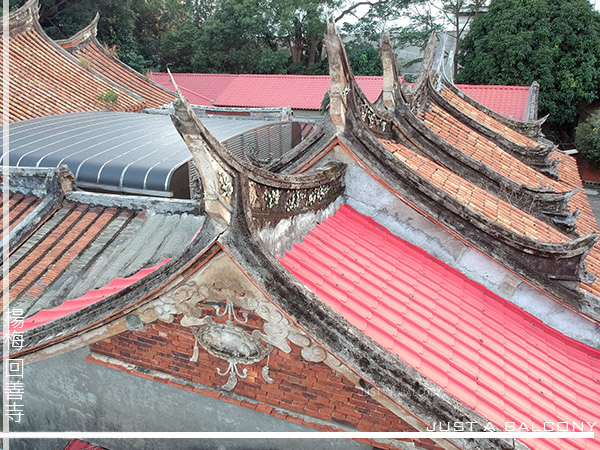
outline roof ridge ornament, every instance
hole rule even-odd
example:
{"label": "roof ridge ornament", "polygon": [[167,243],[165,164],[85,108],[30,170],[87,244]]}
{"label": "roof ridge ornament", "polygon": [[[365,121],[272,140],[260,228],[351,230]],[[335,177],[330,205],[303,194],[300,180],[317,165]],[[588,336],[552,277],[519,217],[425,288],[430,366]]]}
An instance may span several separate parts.
{"label": "roof ridge ornament", "polygon": [[60,40],[55,40],[56,43],[71,52],[77,48],[83,47],[87,45],[95,39],[97,35],[98,29],[97,29],[100,16],[101,15],[97,12],[92,21],[85,27],[68,38]]}
{"label": "roof ridge ornament", "polygon": [[17,34],[33,27],[39,26],[39,11],[40,7],[39,0],[28,0],[25,4],[16,10],[9,14],[9,20],[10,34]]}
{"label": "roof ridge ornament", "polygon": [[350,87],[350,80],[349,65],[341,39],[337,31],[335,24],[328,20],[327,26],[328,31],[324,39],[328,57],[330,78],[329,97],[330,104],[329,113],[332,120],[338,131],[344,131],[346,122],[347,106],[346,100]]}
{"label": "roof ridge ornament", "polygon": [[217,155],[213,150],[222,145],[209,131],[193,111],[177,85],[167,65],[168,72],[178,97],[173,103],[173,111],[171,118],[177,130],[191,151],[193,159],[199,171],[203,187],[204,207],[207,214],[228,224],[231,219],[232,208],[231,203],[233,192],[233,177],[230,169]]}
{"label": "roof ridge ornament", "polygon": [[398,94],[404,96],[399,84],[396,60],[394,50],[392,45],[389,31],[386,31],[382,36],[380,47],[380,54],[383,70],[383,80],[382,97],[384,108],[388,111],[392,112],[395,111],[396,103],[396,98]]}

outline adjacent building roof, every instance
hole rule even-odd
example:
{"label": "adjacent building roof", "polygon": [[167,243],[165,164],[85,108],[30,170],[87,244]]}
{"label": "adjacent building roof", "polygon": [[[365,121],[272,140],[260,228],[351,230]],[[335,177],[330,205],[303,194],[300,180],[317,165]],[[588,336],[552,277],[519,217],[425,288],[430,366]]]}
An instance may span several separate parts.
{"label": "adjacent building roof", "polygon": [[519,121],[527,121],[527,104],[530,88],[529,86],[480,85],[465,85],[457,84],[456,86],[465,94],[494,111],[507,117]]}
{"label": "adjacent building roof", "polygon": [[[344,205],[333,216],[316,226],[302,242],[294,246],[280,262],[336,312],[380,345],[488,420],[502,428],[508,422],[533,424],[542,430],[545,422],[600,422],[600,352],[562,335],[526,312],[489,291],[415,246],[397,237],[373,220]],[[597,443],[586,440],[560,441],[523,439],[525,443],[536,449],[596,448]]]}
{"label": "adjacent building roof", "polygon": [[174,99],[174,93],[134,70],[120,61],[106,50],[103,45],[99,43],[96,37],[99,14],[97,14],[91,24],[67,40],[56,41],[62,47],[78,59],[81,64],[95,70],[111,80],[142,97],[146,107],[154,108],[171,103]]}
{"label": "adjacent building roof", "polygon": [[106,109],[125,111],[140,111],[145,105],[143,99],[132,92],[128,91],[96,72],[86,68],[75,58],[55,43],[45,34],[38,21],[38,0],[29,0],[25,5],[10,15],[9,78],[9,94],[10,98],[9,115],[10,122],[51,115],[83,111],[96,111]]}
{"label": "adjacent building roof", "polygon": [[[185,73],[174,73],[173,77],[184,94],[192,104],[222,106],[271,107],[289,106],[296,109],[319,110],[325,94],[329,87],[329,76],[305,75],[197,74]],[[529,87],[457,85],[467,94],[472,96],[488,107],[517,120],[525,120],[528,101]],[[379,76],[356,76],[357,82],[369,100],[373,102],[380,96],[383,78]],[[167,73],[151,73],[150,78],[168,89],[174,89]]]}
{"label": "adjacent building roof", "polygon": [[[8,154],[8,165],[20,167],[58,167],[65,164],[72,171],[79,186],[118,192],[181,197],[189,188],[189,178],[187,163],[191,158],[190,152],[167,115],[138,114],[118,112],[91,112],[44,117],[13,124],[9,129],[10,147]],[[207,117],[202,120],[218,140],[223,141],[252,129],[274,123],[260,120],[238,120],[216,117]]]}
{"label": "adjacent building roof", "polygon": [[[80,311],[135,284],[164,265],[186,248],[202,226],[204,219],[200,206],[196,201],[146,199],[142,198],[70,191],[70,175],[59,169],[11,169],[10,186],[15,212],[19,204],[28,205],[29,216],[23,220],[21,215],[11,215],[11,230],[28,221],[26,238],[16,241],[11,231],[9,287],[10,306],[24,312],[26,330]],[[38,195],[44,182],[46,190],[45,195]],[[50,208],[41,208],[44,202],[52,204]],[[33,186],[37,187],[32,193],[24,192]],[[38,206],[31,212],[32,205]]]}

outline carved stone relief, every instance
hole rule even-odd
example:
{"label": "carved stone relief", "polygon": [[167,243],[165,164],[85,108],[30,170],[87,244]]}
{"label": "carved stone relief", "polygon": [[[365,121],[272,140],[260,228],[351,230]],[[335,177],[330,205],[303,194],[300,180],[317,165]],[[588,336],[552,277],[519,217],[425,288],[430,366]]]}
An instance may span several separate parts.
{"label": "carved stone relief", "polygon": [[[217,368],[217,374],[229,377],[222,389],[233,390],[239,380],[247,378],[247,369],[240,366],[256,364],[266,360],[262,370],[263,379],[268,383],[274,383],[269,374],[270,355],[274,347],[286,353],[291,352],[290,342],[300,346],[302,358],[310,362],[321,362],[327,360],[328,353],[299,329],[273,304],[252,287],[233,282],[224,287],[215,282],[211,283],[204,277],[197,273],[179,286],[148,304],[139,316],[146,322],[158,319],[172,323],[176,314],[183,314],[180,324],[190,329],[195,338],[195,345],[190,361],[198,361],[200,346],[210,354],[227,362],[226,369]],[[253,313],[263,319],[262,329],[247,330],[249,313]],[[214,317],[206,313],[208,308],[214,309]],[[222,257],[217,265],[224,261]]]}

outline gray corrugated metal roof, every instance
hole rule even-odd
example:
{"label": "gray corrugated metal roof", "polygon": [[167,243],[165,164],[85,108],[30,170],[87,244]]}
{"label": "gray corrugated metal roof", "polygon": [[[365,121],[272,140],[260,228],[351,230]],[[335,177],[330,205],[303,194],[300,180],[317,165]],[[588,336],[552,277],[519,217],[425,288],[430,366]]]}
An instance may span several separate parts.
{"label": "gray corrugated metal roof", "polygon": [[[169,116],[106,111],[49,116],[10,124],[10,149],[8,162],[10,166],[33,167],[56,167],[65,163],[75,176],[78,183],[83,186],[107,188],[124,192],[168,192],[173,172],[192,158],[190,152],[174,127]],[[272,122],[256,120],[238,120],[211,117],[201,119],[215,137],[222,141],[243,132]]]}

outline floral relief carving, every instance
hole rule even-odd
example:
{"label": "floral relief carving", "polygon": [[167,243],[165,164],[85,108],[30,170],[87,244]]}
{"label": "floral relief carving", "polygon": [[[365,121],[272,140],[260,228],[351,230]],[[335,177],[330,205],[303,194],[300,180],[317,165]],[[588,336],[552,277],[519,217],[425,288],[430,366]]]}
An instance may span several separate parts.
{"label": "floral relief carving", "polygon": [[[304,359],[311,362],[321,362],[327,359],[328,353],[297,327],[271,302],[230,289],[188,281],[148,305],[161,320],[173,321],[175,314],[183,314],[180,324],[191,329],[195,342],[190,361],[198,361],[200,346],[210,354],[227,362],[227,368],[217,368],[217,374],[229,377],[222,388],[226,390],[234,389],[238,381],[247,377],[247,369],[241,366],[255,364],[267,359],[261,371],[263,379],[268,383],[274,383],[269,374],[270,355],[274,347],[286,353],[291,352],[290,342],[302,347],[301,354]],[[256,329],[248,331],[240,326],[248,326],[250,311],[264,320],[262,330]],[[215,310],[214,317],[205,314],[205,309],[211,307]]]}

